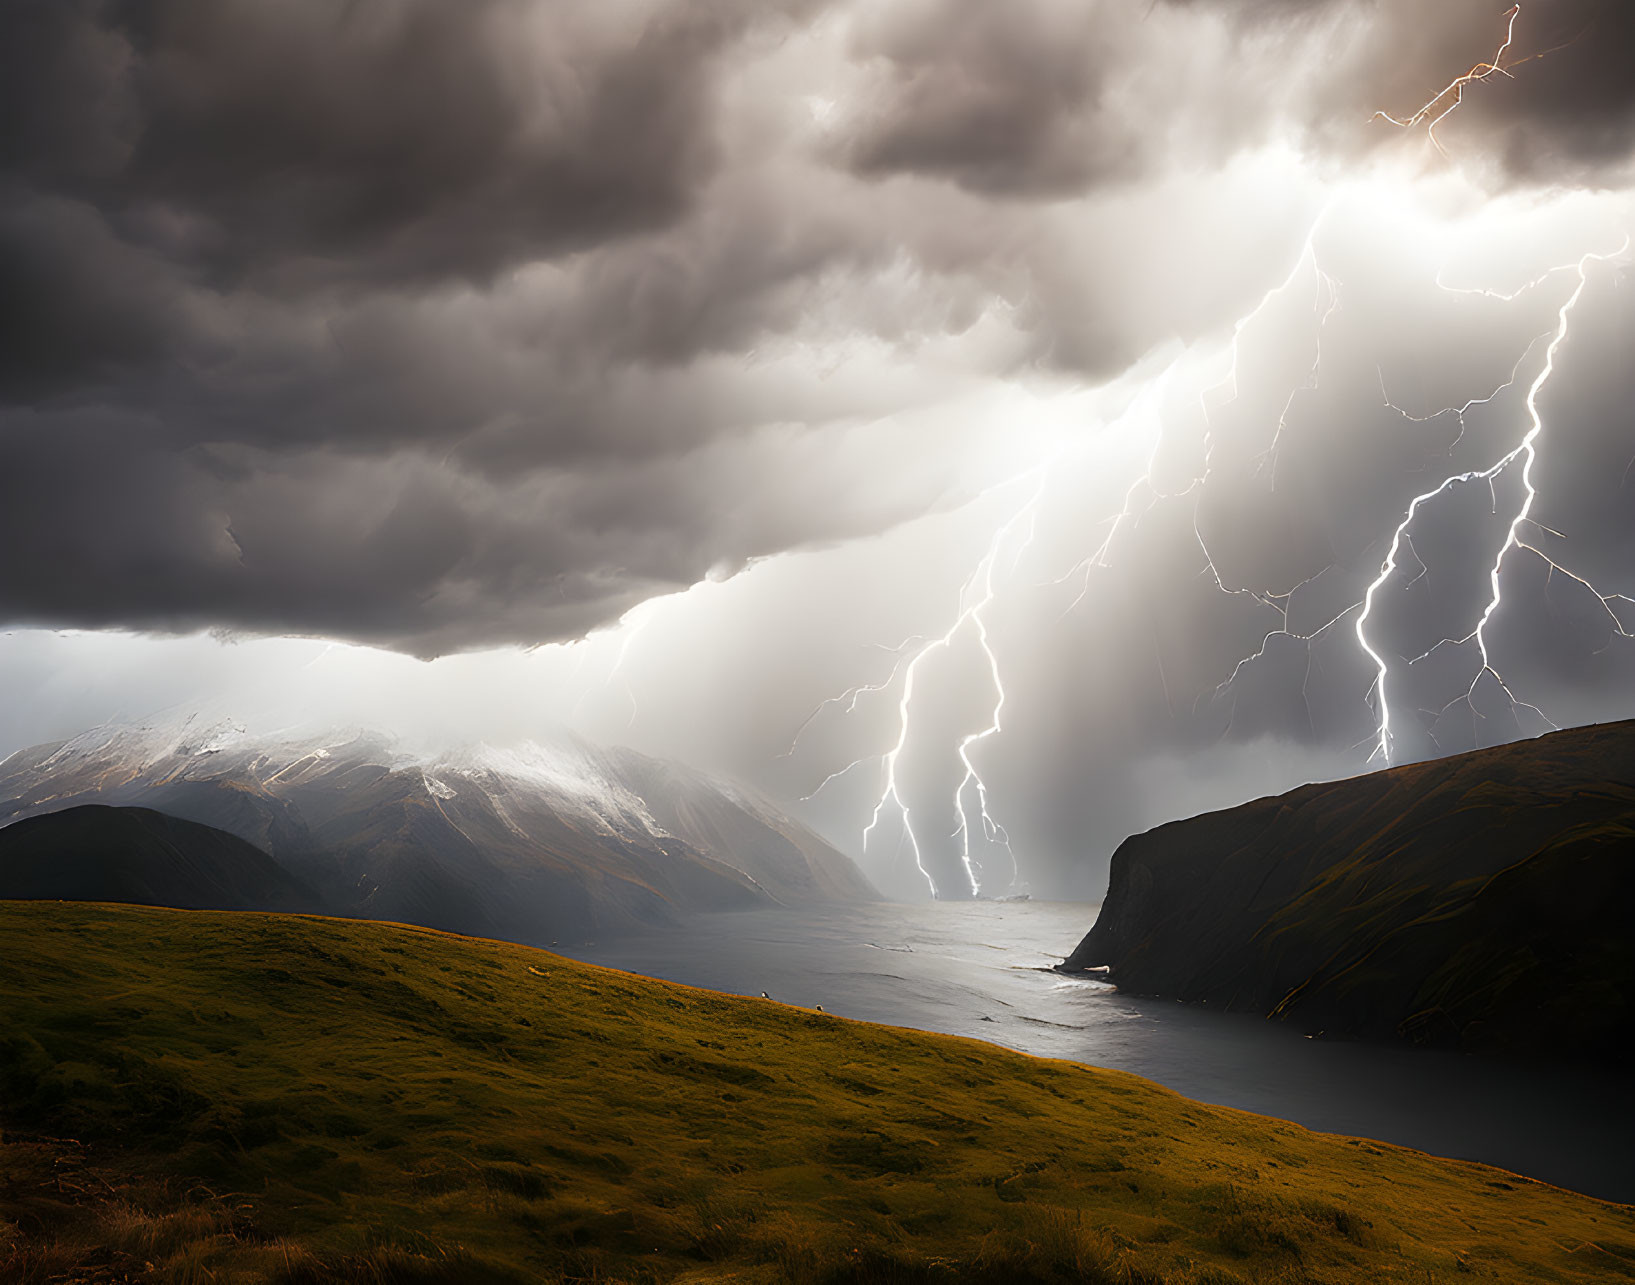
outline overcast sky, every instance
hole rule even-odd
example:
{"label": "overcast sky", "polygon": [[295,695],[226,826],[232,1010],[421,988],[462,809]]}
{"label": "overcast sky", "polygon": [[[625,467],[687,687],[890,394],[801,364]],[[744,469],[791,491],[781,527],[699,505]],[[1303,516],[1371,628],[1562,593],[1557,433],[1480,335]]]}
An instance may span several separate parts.
{"label": "overcast sky", "polygon": [[[1007,891],[1099,896],[1110,851],[1131,830],[1299,783],[1634,712],[1635,530],[1635,301],[1626,237],[1635,229],[1635,7],[1616,0],[1529,0],[1516,15],[1492,0],[903,0],[282,0],[13,0],[0,10],[0,609],[0,753],[118,716],[380,723],[420,742],[541,736],[561,725],[747,778],[818,825],[893,893]],[[1506,49],[1429,138],[1437,92]],[[1020,867],[984,827],[975,772]],[[962,862],[959,804],[976,839]]]}

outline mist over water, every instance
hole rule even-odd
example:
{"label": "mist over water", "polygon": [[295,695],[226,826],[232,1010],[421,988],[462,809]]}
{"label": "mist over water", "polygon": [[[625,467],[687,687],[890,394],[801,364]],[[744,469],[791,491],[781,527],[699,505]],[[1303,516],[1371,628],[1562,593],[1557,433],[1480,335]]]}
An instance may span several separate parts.
{"label": "mist over water", "polygon": [[1635,1202],[1635,1076],[1591,1069],[1531,1068],[1448,1053],[1309,1038],[1303,1031],[1249,1015],[1216,1013],[1173,1002],[1129,997],[1106,983],[1051,972],[1094,921],[1097,907],[1089,904],[968,902],[854,907],[822,911],[766,910],[702,916],[679,928],[612,940],[555,943],[553,949],[574,958],[697,986],[823,1009],[845,1017],[987,1040],[1019,1051],[1134,1072],[1202,1101],[1288,1119],[1312,1129],[1392,1142],[1440,1155],[1482,1162],[1607,1199]]}

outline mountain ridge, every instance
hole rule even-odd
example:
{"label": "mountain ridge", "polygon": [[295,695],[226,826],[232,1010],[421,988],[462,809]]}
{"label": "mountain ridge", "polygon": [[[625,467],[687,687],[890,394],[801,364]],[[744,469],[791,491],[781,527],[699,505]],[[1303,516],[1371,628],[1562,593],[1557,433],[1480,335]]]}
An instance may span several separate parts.
{"label": "mountain ridge", "polygon": [[[525,942],[651,927],[693,911],[873,899],[877,896],[850,860],[749,791],[627,750],[604,750],[573,738],[507,749],[478,745],[430,756],[409,754],[381,734],[356,729],[320,734],[252,736],[230,725],[180,727],[108,725],[71,739],[22,749],[0,763],[0,823],[85,802],[143,806],[226,831],[256,846],[316,890],[332,912]],[[655,820],[654,808],[675,813],[677,833]]]}

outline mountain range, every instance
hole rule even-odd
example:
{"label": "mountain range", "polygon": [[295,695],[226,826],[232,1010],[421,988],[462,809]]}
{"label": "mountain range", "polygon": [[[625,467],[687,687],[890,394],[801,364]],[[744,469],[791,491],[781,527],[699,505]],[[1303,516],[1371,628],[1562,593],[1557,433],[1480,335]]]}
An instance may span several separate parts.
{"label": "mountain range", "polygon": [[874,899],[874,892],[849,858],[745,788],[623,749],[603,749],[570,737],[508,750],[479,745],[431,757],[408,754],[383,735],[364,731],[316,735],[252,736],[229,724],[205,726],[106,726],[67,741],[22,749],[0,764],[0,825],[87,803],[144,808],[224,831],[272,858],[297,883],[313,890],[328,914],[390,920],[527,943],[614,932],[668,922],[683,912]]}

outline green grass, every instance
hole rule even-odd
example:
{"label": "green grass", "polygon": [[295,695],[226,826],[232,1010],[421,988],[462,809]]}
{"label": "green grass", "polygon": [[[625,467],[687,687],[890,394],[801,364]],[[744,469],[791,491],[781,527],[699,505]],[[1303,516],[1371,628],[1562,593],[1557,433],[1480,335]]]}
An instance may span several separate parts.
{"label": "green grass", "polygon": [[1635,1279],[1635,1213],[1497,1171],[1195,1103],[1132,1076],[631,977],[524,948],[377,923],[66,904],[0,902],[0,1280],[473,1282],[521,1280],[813,1282],[1284,1282],[1591,1281]]}

